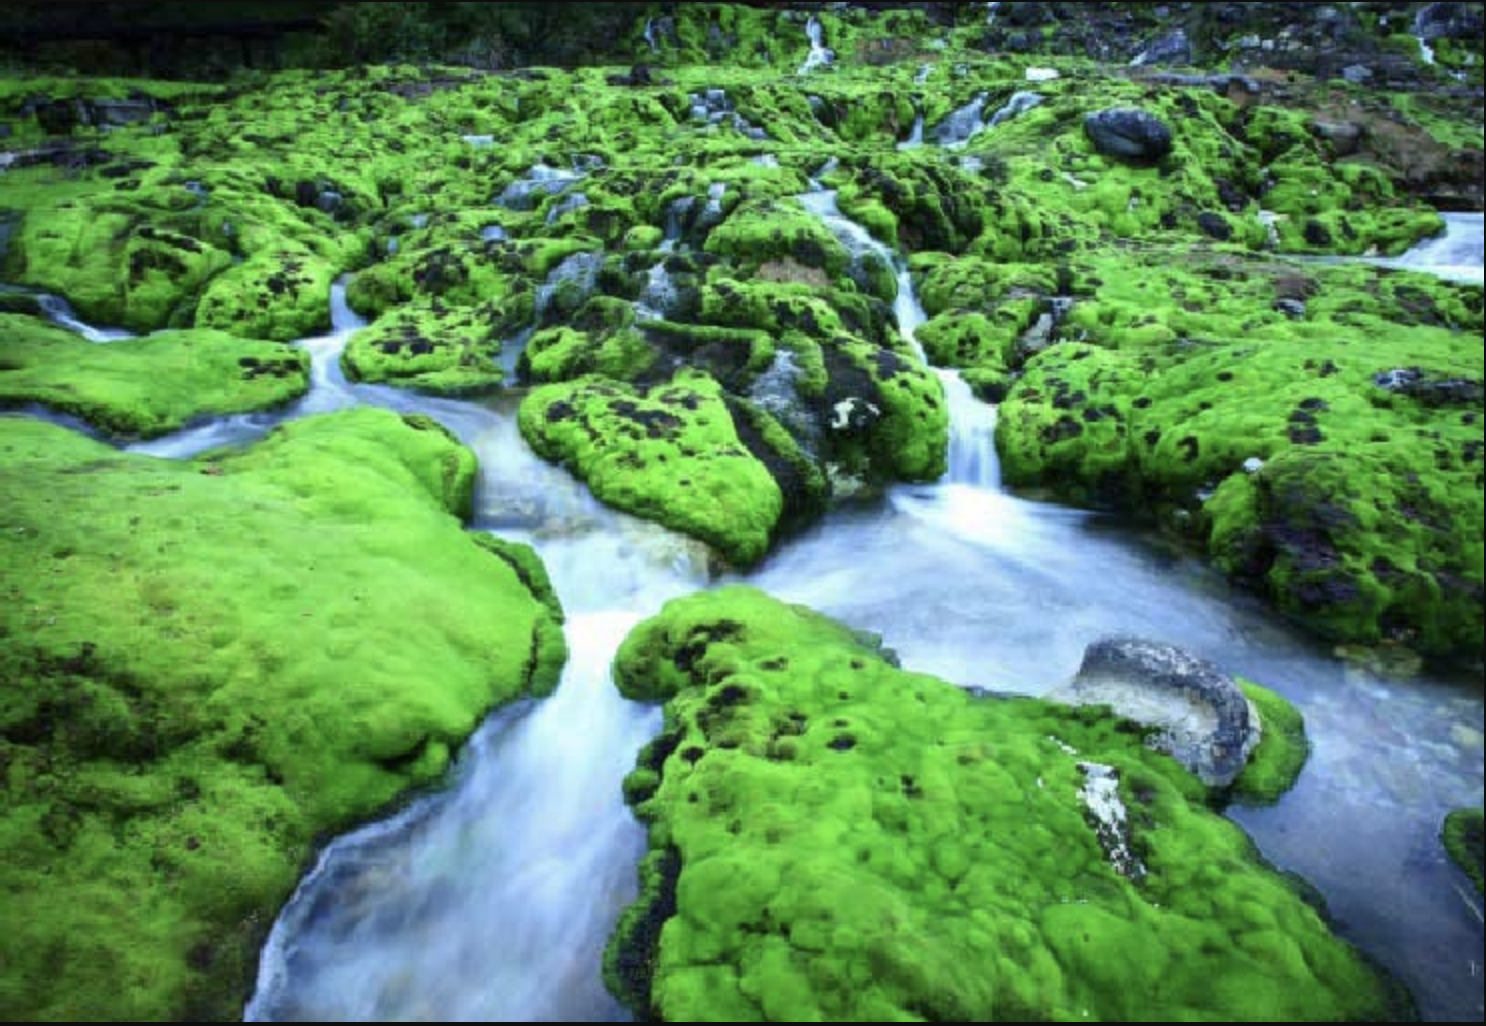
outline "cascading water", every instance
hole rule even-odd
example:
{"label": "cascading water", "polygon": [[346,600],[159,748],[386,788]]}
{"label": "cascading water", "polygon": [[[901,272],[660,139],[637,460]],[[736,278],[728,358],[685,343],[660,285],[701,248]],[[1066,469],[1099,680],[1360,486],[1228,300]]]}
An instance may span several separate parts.
{"label": "cascading water", "polygon": [[1383,258],[1375,261],[1385,266],[1421,271],[1456,282],[1483,285],[1483,250],[1486,246],[1483,242],[1482,214],[1448,212],[1441,215],[1446,227],[1443,233],[1416,246],[1396,258]]}
{"label": "cascading water", "polygon": [[[949,408],[951,429],[946,483],[969,485],[982,490],[997,490],[1000,483],[995,444],[995,407],[978,401],[956,370],[941,368],[931,368],[941,381]],[[868,255],[895,270],[896,290],[893,309],[899,331],[921,362],[928,363],[915,334],[927,319],[905,262],[861,226],[840,214],[835,190],[818,188],[800,197],[802,204],[825,223],[855,257]]]}
{"label": "cascading water", "polygon": [[536,545],[564,604],[570,658],[553,697],[494,715],[464,750],[448,787],[401,815],[348,836],[328,848],[276,925],[263,956],[259,990],[245,1012],[245,1021],[624,1021],[626,1016],[603,987],[600,964],[608,933],[637,888],[633,869],[645,847],[644,833],[623,802],[621,784],[639,749],[659,728],[658,711],[624,701],[610,683],[609,662],[626,632],[667,598],[704,585],[702,551],[654,526],[607,511],[570,478],[527,453],[516,434],[511,404],[495,410],[447,404],[431,411],[481,455],[482,473],[475,524]]}
{"label": "cascading water", "polygon": [[806,33],[810,48],[806,60],[797,71],[803,76],[818,68],[831,65],[835,58],[834,52],[824,44],[824,27],[817,17],[812,16],[807,20]]}

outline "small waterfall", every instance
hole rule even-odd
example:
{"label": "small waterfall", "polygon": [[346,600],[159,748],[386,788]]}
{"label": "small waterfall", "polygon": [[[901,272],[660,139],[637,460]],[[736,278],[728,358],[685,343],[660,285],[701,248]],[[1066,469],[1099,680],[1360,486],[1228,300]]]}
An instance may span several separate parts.
{"label": "small waterfall", "polygon": [[937,126],[934,132],[935,139],[941,146],[952,147],[962,146],[971,138],[985,128],[984,113],[986,94],[981,93],[968,103],[954,111]]}
{"label": "small waterfall", "polygon": [[127,450],[165,458],[188,458],[213,449],[244,446],[258,440],[281,423],[301,417],[347,408],[358,402],[358,391],[368,398],[386,395],[394,406],[402,393],[384,386],[353,385],[346,379],[340,360],[352,335],[368,322],[349,308],[346,296],[348,277],[344,276],[333,284],[330,292],[331,332],[326,335],[299,340],[295,345],[310,355],[309,387],[304,395],[283,409],[224,416],[170,435],[129,445]]}
{"label": "small waterfall", "polygon": [[60,297],[48,294],[36,297],[38,304],[47,317],[58,325],[73,331],[89,341],[96,343],[105,343],[137,337],[134,333],[120,328],[98,328],[85,323],[78,318],[69,303]]}
{"label": "small waterfall", "polygon": [[1428,21],[1430,5],[1422,5],[1415,16],[1413,31],[1418,42],[1422,61],[1427,65],[1434,65],[1437,57],[1426,33],[1426,25]]}
{"label": "small waterfall", "polygon": [[1453,282],[1481,285],[1483,281],[1483,218],[1481,213],[1451,213],[1442,214],[1446,227],[1443,233],[1420,243],[1397,257],[1376,259],[1377,263],[1394,268],[1424,271]]}
{"label": "small waterfall", "polygon": [[651,267],[647,275],[646,284],[635,304],[636,317],[641,320],[661,320],[667,318],[679,295],[675,284],[666,267],[666,260],[663,258]]}
{"label": "small waterfall", "polygon": [[457,759],[447,786],[391,818],[341,837],[327,847],[281,915],[262,951],[258,989],[243,1013],[247,1022],[609,1022],[630,1020],[602,983],[602,953],[615,920],[637,891],[635,868],[647,838],[624,800],[622,783],[640,749],[660,728],[659,708],[625,701],[611,682],[610,663],[627,632],[671,597],[704,586],[707,563],[701,546],[602,506],[574,477],[536,457],[521,441],[510,399],[493,409],[424,397],[415,408],[435,416],[477,453],[480,469],[473,526],[537,548],[565,610],[569,657],[557,690],[549,697],[500,710],[481,726]]}
{"label": "small waterfall", "polygon": [[651,52],[658,53],[660,49],[654,31],[654,18],[647,18],[644,23],[643,34],[643,38]]}
{"label": "small waterfall", "polygon": [[806,61],[798,68],[798,74],[807,74],[819,68],[833,64],[835,57],[834,51],[824,45],[824,28],[819,19],[812,15],[807,21],[806,32],[810,46]]}
{"label": "small waterfall", "polygon": [[987,29],[993,28],[995,24],[996,18],[1001,4],[998,2],[990,2],[986,4],[987,10],[987,16],[986,25]]}
{"label": "small waterfall", "polygon": [[1006,103],[993,114],[986,127],[991,129],[1034,108],[1042,103],[1043,97],[1037,93],[1026,91],[1017,91],[1010,97]]}
{"label": "small waterfall", "polygon": [[916,116],[908,138],[900,142],[897,147],[900,151],[919,148],[923,144],[924,134],[924,114],[920,111]]}
{"label": "small waterfall", "polygon": [[[996,408],[976,398],[969,386],[954,369],[932,368],[941,381],[949,408],[950,436],[947,472],[941,483],[994,491],[1000,489],[1000,471],[995,442]],[[860,225],[841,214],[834,190],[818,189],[799,198],[807,209],[819,216],[854,255],[870,254],[895,269],[897,286],[894,302],[894,313],[900,332],[923,363],[929,363],[915,334],[928,318],[917,296],[907,264]]]}

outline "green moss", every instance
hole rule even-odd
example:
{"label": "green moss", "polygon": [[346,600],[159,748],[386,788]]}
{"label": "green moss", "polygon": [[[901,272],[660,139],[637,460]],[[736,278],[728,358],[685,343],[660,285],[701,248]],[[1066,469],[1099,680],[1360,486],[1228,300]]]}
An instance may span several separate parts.
{"label": "green moss", "polygon": [[1273,805],[1295,784],[1309,758],[1311,747],[1301,712],[1279,694],[1252,681],[1240,678],[1238,683],[1258,715],[1261,733],[1260,743],[1250,756],[1249,764],[1233,783],[1232,795],[1245,804]]}
{"label": "green moss", "polygon": [[[186,234],[152,224],[151,212],[136,201],[117,201],[107,194],[71,197],[63,190],[62,198],[29,208],[19,230],[12,236],[6,267],[11,280],[65,297],[85,320],[95,324],[142,332],[187,324],[197,294],[209,280],[232,264],[231,253]],[[39,204],[52,195],[50,189],[33,193]]]}
{"label": "green moss", "polygon": [[243,339],[210,330],[162,331],[149,336],[95,344],[70,331],[25,315],[0,314],[0,365],[0,403],[11,406],[36,403],[79,418],[106,433],[124,438],[149,438],[175,431],[200,418],[274,408],[304,394],[308,387],[309,355],[283,345]]}
{"label": "green moss", "polygon": [[3,886],[14,912],[0,946],[5,1018],[44,1021],[221,1021],[239,1016],[266,932],[320,838],[380,812],[411,787],[434,783],[461,742],[492,707],[550,684],[560,626],[529,556],[500,557],[464,530],[454,511],[468,505],[474,458],[437,426],[369,409],[298,421],[242,454],[176,462],[128,454],[41,421],[0,417],[0,488],[8,498],[0,585],[12,598],[0,612],[0,675],[5,691],[0,736],[6,765]]}
{"label": "green moss", "polygon": [[741,440],[718,383],[703,374],[689,373],[648,391],[596,376],[537,387],[523,400],[518,417],[523,436],[543,458],[570,467],[602,501],[633,514],[659,522],[711,544],[726,559],[742,567],[756,563],[769,548],[784,512],[784,496],[765,464],[755,458]]}
{"label": "green moss", "polygon": [[289,341],[322,333],[330,327],[329,290],[340,269],[317,255],[293,247],[260,253],[216,277],[203,293],[194,318],[196,326],[231,332],[245,337]]}
{"label": "green moss", "polygon": [[1486,830],[1486,816],[1480,808],[1462,808],[1450,812],[1446,817],[1441,830],[1442,841],[1451,859],[1469,876],[1479,894],[1486,893],[1486,867],[1486,858],[1483,854],[1483,834]]}
{"label": "green moss", "polygon": [[[636,380],[656,363],[656,350],[647,340],[646,334],[630,325],[633,320],[632,307],[622,302],[623,317],[618,326],[598,326],[595,333],[566,326],[546,328],[534,334],[523,351],[522,364],[530,381],[537,384],[569,380],[593,374],[620,380]],[[587,309],[592,314],[596,308],[591,302]]]}
{"label": "green moss", "polygon": [[513,330],[510,317],[498,304],[488,303],[470,307],[448,307],[436,302],[407,303],[392,310],[349,338],[341,362],[351,380],[393,384],[435,394],[465,396],[500,390],[506,373],[498,360],[505,336]]}
{"label": "green moss", "polygon": [[834,283],[844,278],[851,263],[851,255],[820,217],[803,209],[798,203],[789,201],[765,201],[743,204],[709,234],[705,247],[707,252],[728,258],[737,269],[740,277],[749,277],[767,263],[787,260],[823,273],[828,281]]}
{"label": "green moss", "polygon": [[1479,291],[1367,267],[1299,266],[1241,259],[1231,254],[1192,255],[1177,269],[1132,249],[1119,267],[1104,257],[1084,259],[1064,275],[1077,298],[1058,330],[1064,341],[1032,356],[1002,405],[997,434],[1004,479],[1013,486],[1041,485],[1074,502],[1146,511],[1205,545],[1227,573],[1266,592],[1286,614],[1339,641],[1402,643],[1449,660],[1475,651],[1481,643],[1482,550],[1471,527],[1484,518],[1478,480],[1481,356],[1471,337],[1480,321]]}
{"label": "green moss", "polygon": [[[726,586],[674,600],[626,636],[615,659],[615,682],[632,698],[666,703],[663,733],[643,752],[628,791],[649,831],[651,850],[641,869],[641,897],[622,918],[606,954],[606,980],[638,1016],[658,1021],[921,1021],[1344,1020],[1394,1015],[1391,989],[1294,888],[1264,863],[1241,830],[1209,809],[1197,781],[1097,710],[1071,710],[1033,699],[978,698],[935,678],[895,667],[857,633],[804,607],[786,605],[749,586]],[[1111,767],[1129,814],[1126,862],[1102,842],[1081,799],[1092,763]]]}

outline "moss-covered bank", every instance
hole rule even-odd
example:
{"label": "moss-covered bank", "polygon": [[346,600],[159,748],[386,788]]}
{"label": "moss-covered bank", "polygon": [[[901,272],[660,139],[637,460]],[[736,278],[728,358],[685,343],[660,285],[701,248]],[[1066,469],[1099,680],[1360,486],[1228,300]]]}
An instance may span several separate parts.
{"label": "moss-covered bank", "polygon": [[5,495],[0,617],[0,757],[7,769],[3,818],[6,928],[0,942],[0,1016],[11,1021],[230,1021],[238,1018],[267,928],[320,840],[384,809],[411,788],[435,782],[484,713],[499,703],[554,687],[565,654],[560,609],[536,562],[519,548],[463,530],[474,468],[472,455],[433,423],[363,410],[296,422],[245,453],[178,462],[124,454],[65,429],[24,418],[0,417],[0,494]]}

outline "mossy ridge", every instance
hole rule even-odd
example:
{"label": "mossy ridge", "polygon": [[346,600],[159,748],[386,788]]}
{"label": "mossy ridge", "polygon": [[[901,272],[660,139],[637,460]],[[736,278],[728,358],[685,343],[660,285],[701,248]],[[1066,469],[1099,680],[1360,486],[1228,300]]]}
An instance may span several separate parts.
{"label": "mossy ridge", "polygon": [[[606,980],[637,1015],[655,1021],[1035,1021],[1083,1020],[1395,1021],[1397,991],[1330,930],[1320,913],[1259,858],[1243,831],[1209,809],[1203,787],[1174,762],[1149,750],[1124,720],[1029,699],[985,698],[892,665],[867,639],[807,608],[785,604],[748,585],[731,585],[676,599],[625,637],[615,661],[616,682],[632,699],[665,702],[665,727],[642,755],[625,791],[651,833],[640,899],[626,911],[606,953]],[[1128,814],[1129,846],[1143,868],[1131,877],[1115,871],[1079,798],[1088,762],[1114,766]]]}
{"label": "mossy ridge", "polygon": [[998,427],[1003,476],[1014,487],[1041,485],[1076,503],[1147,511],[1207,549],[1225,571],[1269,594],[1283,611],[1324,635],[1360,643],[1401,642],[1447,660],[1478,650],[1482,641],[1482,552],[1472,527],[1481,524],[1480,445],[1482,357],[1467,333],[1481,325],[1480,291],[1369,267],[1273,264],[1218,252],[1175,269],[1130,249],[1121,268],[1106,256],[1069,265],[1059,276],[1072,305],[1057,329],[1062,341],[1030,356],[1002,406]]}
{"label": "mossy ridge", "polygon": [[8,764],[5,889],[19,904],[4,940],[6,1018],[63,1021],[221,1021],[238,1016],[271,918],[294,886],[314,842],[380,812],[412,786],[434,783],[483,714],[506,700],[551,690],[562,662],[560,621],[528,555],[502,557],[465,531],[455,513],[469,505],[474,457],[436,424],[367,408],[298,421],[244,452],[182,463],[123,453],[61,428],[25,418],[0,418],[3,491],[9,497],[1,576],[10,599],[0,617],[7,698],[0,740]]}
{"label": "mossy ridge", "polygon": [[712,545],[722,558],[738,566],[754,565],[768,550],[784,513],[784,496],[765,464],[753,456],[740,438],[720,385],[701,372],[682,372],[669,382],[647,389],[593,375],[531,389],[518,410],[522,435],[542,458],[570,467],[605,504],[666,525]]}
{"label": "mossy ridge", "polygon": [[1486,847],[1483,843],[1483,836],[1486,832],[1486,815],[1481,808],[1460,808],[1448,813],[1441,827],[1441,839],[1446,851],[1450,857],[1472,881],[1478,894],[1486,894]]}
{"label": "mossy ridge", "polygon": [[304,351],[272,343],[239,338],[221,332],[193,329],[170,331],[103,344],[90,342],[70,331],[33,316],[0,313],[0,369],[0,405],[15,406],[35,403],[78,418],[118,440],[148,439],[176,431],[201,418],[277,408],[303,395],[309,387],[309,357]]}

